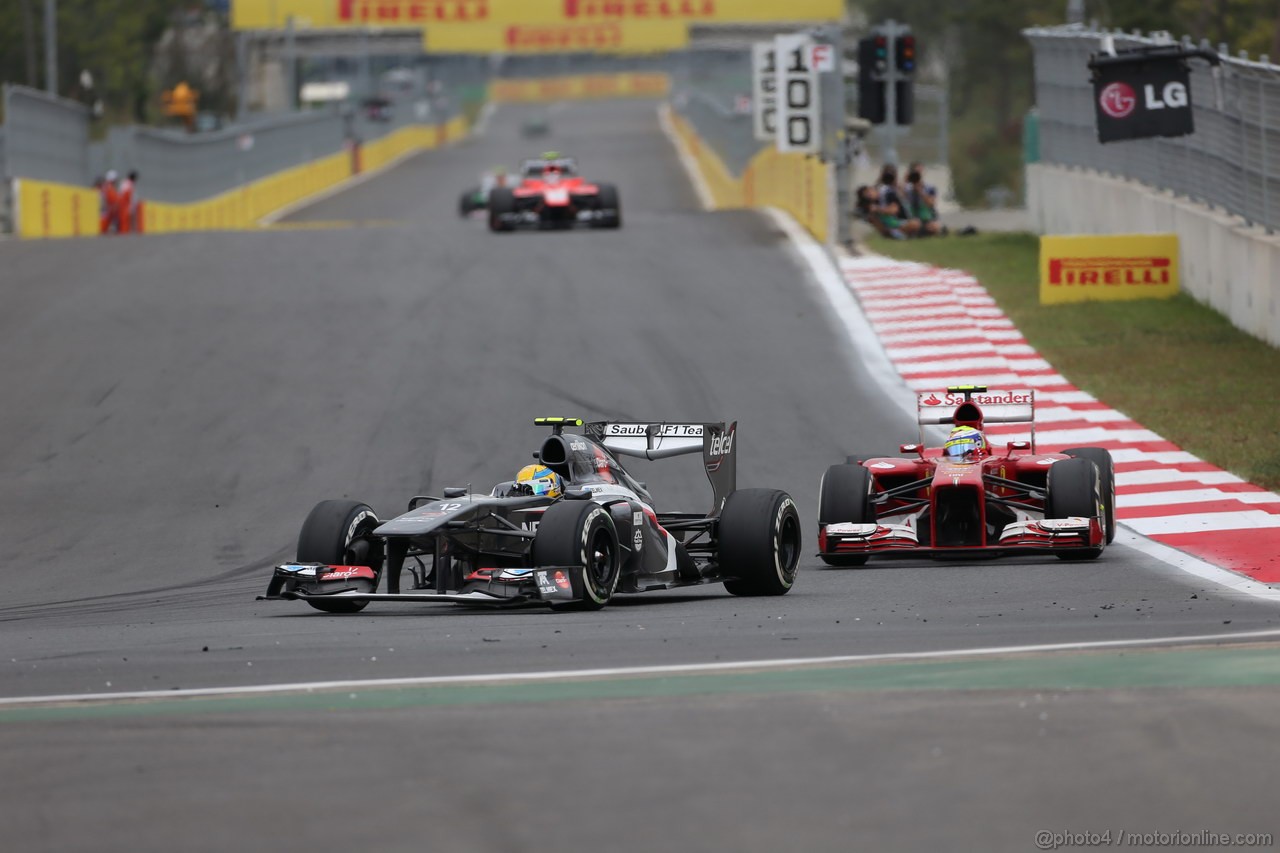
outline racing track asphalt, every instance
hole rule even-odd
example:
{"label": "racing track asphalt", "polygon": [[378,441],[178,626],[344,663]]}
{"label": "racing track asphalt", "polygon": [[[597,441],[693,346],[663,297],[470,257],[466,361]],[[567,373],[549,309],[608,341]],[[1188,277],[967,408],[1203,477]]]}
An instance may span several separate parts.
{"label": "racing track asphalt", "polygon": [[[0,244],[0,352],[3,358],[0,464],[5,596],[0,609],[0,697],[875,654],[1206,634],[1280,627],[1277,607],[1175,572],[1134,549],[1116,546],[1093,564],[1024,559],[982,564],[888,564],[858,571],[827,571],[812,557],[818,477],[848,452],[890,453],[916,433],[911,417],[882,398],[773,222],[755,212],[702,212],[648,102],[567,105],[553,112],[553,138],[530,144],[518,138],[520,107],[498,109],[485,137],[421,156],[260,232]],[[1275,732],[1263,710],[1277,697],[1273,680],[1236,688],[1121,689],[1100,675],[1087,692],[1052,692],[1054,680],[978,692],[708,691],[713,695],[521,700],[431,711],[427,706],[324,711],[284,705],[135,717],[124,704],[87,726],[49,714],[21,722],[0,708],[0,737],[10,770],[0,784],[4,832],[24,850],[331,849],[366,838],[378,849],[777,849],[852,849],[854,837],[894,849],[1030,849],[1033,829],[1101,831],[1101,819],[1129,830],[1276,831],[1252,745]],[[719,586],[621,599],[599,614],[481,613],[434,605],[374,606],[357,617],[324,617],[299,604],[256,602],[273,563],[290,556],[299,523],[316,499],[355,496],[389,516],[413,493],[509,478],[542,438],[531,418],[543,415],[739,420],[739,485],[783,487],[797,497],[808,538],[797,588],[781,599],[732,599]],[[456,215],[456,197],[482,170],[547,148],[573,153],[589,176],[619,184],[626,220],[622,231],[497,235]],[[642,471],[668,508],[701,508],[709,493],[696,470],[675,460]]]}

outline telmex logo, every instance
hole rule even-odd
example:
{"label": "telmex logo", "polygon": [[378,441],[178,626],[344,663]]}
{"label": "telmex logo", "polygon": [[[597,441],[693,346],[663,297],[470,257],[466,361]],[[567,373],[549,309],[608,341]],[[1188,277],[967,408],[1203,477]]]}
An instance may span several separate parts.
{"label": "telmex logo", "polygon": [[621,26],[615,22],[571,26],[510,26],[505,33],[505,43],[508,48],[538,48],[542,49],[559,48],[578,48],[582,49],[605,48],[616,48],[622,46],[623,38]]}
{"label": "telmex logo", "polygon": [[489,16],[489,0],[338,0],[338,18],[344,21],[411,24],[434,22],[477,22],[487,20]]}
{"label": "telmex logo", "polygon": [[716,13],[716,0],[564,0],[564,15],[569,18],[625,18],[676,19],[714,17]]}
{"label": "telmex logo", "polygon": [[1099,257],[1095,258],[1050,258],[1049,263],[1049,285],[1166,285],[1170,283],[1171,258],[1165,257]]}

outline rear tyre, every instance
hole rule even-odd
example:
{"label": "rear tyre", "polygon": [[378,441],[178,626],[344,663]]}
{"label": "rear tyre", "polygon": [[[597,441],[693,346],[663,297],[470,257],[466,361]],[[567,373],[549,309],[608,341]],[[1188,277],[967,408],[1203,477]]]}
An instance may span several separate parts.
{"label": "rear tyre", "polygon": [[622,219],[619,195],[616,186],[609,184],[599,184],[598,202],[601,209],[610,209],[616,211],[616,213],[600,220],[597,227],[611,229],[617,229],[621,227]]}
{"label": "rear tyre", "polygon": [[496,232],[512,231],[514,226],[503,218],[503,214],[511,214],[515,212],[515,196],[510,188],[496,187],[490,191],[489,200],[489,226],[491,231]]}
{"label": "rear tyre", "polygon": [[533,561],[535,566],[568,566],[578,573],[583,593],[583,599],[572,603],[551,605],[556,610],[599,610],[607,604],[616,590],[621,570],[621,555],[615,526],[607,510],[595,502],[572,500],[553,504],[543,513],[533,545]]}
{"label": "rear tyre", "polygon": [[732,594],[742,596],[765,596],[782,595],[789,591],[794,583],[801,547],[801,526],[796,506],[792,498],[784,491],[767,489],[743,489],[731,493],[725,501],[718,524],[718,561],[721,572],[735,576],[734,580],[725,581],[725,588]]}
{"label": "rear tyre", "polygon": [[[383,541],[373,536],[371,532],[381,524],[369,505],[349,500],[325,500],[316,505],[303,523],[297,546],[297,561],[301,563],[313,562],[333,565],[368,566],[377,574],[370,593],[375,589],[383,567],[384,547]],[[355,613],[365,608],[368,602],[357,602],[338,599],[308,598],[307,603],[316,609],[329,613]]]}
{"label": "rear tyre", "polygon": [[[1095,518],[1103,514],[1099,489],[1099,476],[1097,467],[1092,460],[1080,457],[1057,461],[1051,465],[1048,473],[1045,518],[1056,519],[1072,517]],[[1054,552],[1061,560],[1084,560],[1098,558],[1102,548]]]}
{"label": "rear tyre", "polygon": [[1097,467],[1099,474],[1099,490],[1104,509],[1106,533],[1106,542],[1111,545],[1116,533],[1115,510],[1115,482],[1114,463],[1110,452],[1106,449],[1094,447],[1083,447],[1063,450],[1064,454],[1073,457],[1090,459]]}
{"label": "rear tyre", "polygon": [[[821,482],[819,500],[819,524],[845,523],[868,524],[877,521],[871,497],[873,482],[870,472],[859,464],[830,465]],[[821,555],[823,562],[832,567],[854,567],[864,565],[868,562],[868,555]],[[861,457],[848,457],[854,459],[861,461]]]}
{"label": "rear tyre", "polygon": [[478,189],[471,189],[461,194],[459,198],[459,214],[461,218],[468,218],[471,212],[476,209],[475,199],[479,191]]}

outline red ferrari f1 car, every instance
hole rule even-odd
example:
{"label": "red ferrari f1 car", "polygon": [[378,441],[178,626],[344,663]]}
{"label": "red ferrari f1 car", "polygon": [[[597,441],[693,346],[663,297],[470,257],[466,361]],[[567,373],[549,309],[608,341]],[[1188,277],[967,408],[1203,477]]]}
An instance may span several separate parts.
{"label": "red ferrari f1 car", "polygon": [[[1072,448],[1059,453],[1038,453],[1035,448],[1034,391],[989,392],[986,387],[969,385],[917,395],[920,442],[900,445],[901,457],[869,458],[856,456],[827,470],[820,486],[819,557],[830,566],[863,566],[871,556],[987,557],[1020,552],[1052,553],[1066,560],[1096,559],[1115,535],[1114,467],[1109,451],[1094,447]],[[1029,423],[1029,439],[1010,440],[1002,451],[993,451],[984,434],[987,423]],[[943,447],[925,447],[926,426],[950,425],[952,433]]]}
{"label": "red ferrari f1 car", "polygon": [[622,220],[618,191],[614,185],[605,183],[592,184],[581,176],[573,159],[551,153],[540,159],[525,161],[521,168],[521,182],[513,188],[496,187],[490,192],[488,201],[490,230],[497,232],[511,231],[519,228],[567,228],[582,226],[593,228],[618,229]]}

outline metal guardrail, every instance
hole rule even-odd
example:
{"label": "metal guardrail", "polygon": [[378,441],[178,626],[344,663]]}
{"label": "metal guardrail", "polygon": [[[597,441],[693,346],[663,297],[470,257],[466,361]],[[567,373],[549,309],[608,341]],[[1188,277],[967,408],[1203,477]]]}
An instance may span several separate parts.
{"label": "metal guardrail", "polygon": [[673,106],[693,125],[701,139],[714,150],[729,169],[736,174],[741,174],[751,160],[766,144],[754,139],[751,112],[739,109],[739,98],[751,96],[751,54],[749,48],[736,49],[692,50],[670,64]]}
{"label": "metal guardrail", "polygon": [[[729,168],[739,173],[756,153],[768,144],[753,139],[751,114],[740,109],[740,99],[749,97],[751,92],[751,59],[749,50],[718,49],[691,52],[674,64],[673,87],[675,106],[697,129],[701,137],[716,150]],[[899,164],[918,161],[931,165],[944,165],[948,162],[949,130],[947,93],[945,86],[916,82],[915,87],[915,119],[912,125],[895,127],[891,135],[883,125],[874,127],[863,143],[868,164],[859,172],[878,171],[890,148],[896,149]],[[857,86],[850,84],[846,90],[850,99],[844,110],[850,115],[857,115]]]}
{"label": "metal guardrail", "polygon": [[19,86],[3,86],[5,123],[0,127],[0,175],[5,188],[0,193],[0,230],[12,231],[9,178],[27,178],[86,188],[108,170],[140,172],[139,191],[143,198],[157,202],[186,203],[211,198],[243,184],[343,150],[348,144],[371,142],[411,124],[446,122],[473,104],[487,80],[488,68],[473,64],[437,62],[433,90],[429,93],[420,86],[389,92],[390,107],[375,118],[358,105],[335,105],[315,110],[254,115],[216,131],[191,134],[172,129],[131,126],[110,128],[103,140],[91,143],[89,110],[78,104]]}
{"label": "metal guardrail", "polygon": [[139,186],[141,195],[148,200],[182,204],[212,197],[230,189],[302,163],[342,151],[345,137],[343,119],[335,114],[303,113],[276,117],[268,121],[251,122],[208,133],[188,134],[178,131],[135,127],[117,129],[103,145],[108,147],[94,156],[103,171],[111,168],[123,173],[135,169],[140,173]]}
{"label": "metal guardrail", "polygon": [[82,105],[22,86],[6,84],[2,87],[5,141],[3,165],[5,178],[20,177],[87,186],[91,179],[87,152],[90,120],[89,110]]}
{"label": "metal guardrail", "polygon": [[1223,62],[1216,70],[1193,60],[1190,84],[1196,132],[1188,136],[1099,143],[1096,134],[1092,86],[1087,65],[1090,54],[1100,51],[1102,37],[1109,35],[1117,48],[1168,43],[1168,38],[1108,32],[1073,25],[1025,30],[1034,52],[1036,97],[1039,125],[1039,153],[1041,162],[1089,169],[1133,180],[1213,206],[1273,231],[1280,227],[1280,65],[1229,57],[1226,45],[1218,47]]}

